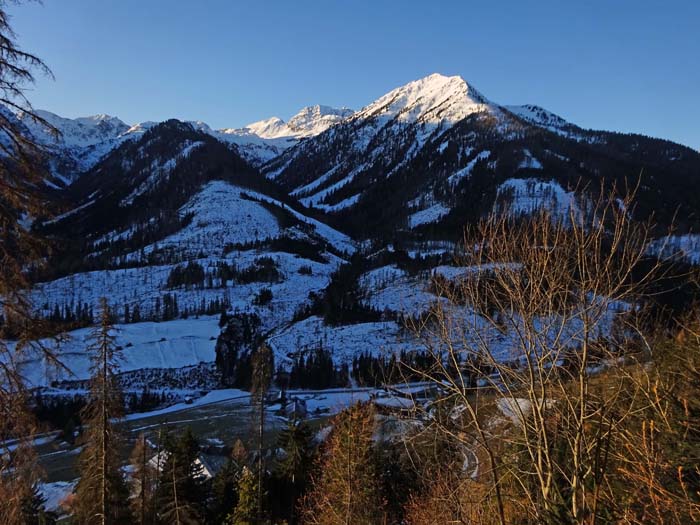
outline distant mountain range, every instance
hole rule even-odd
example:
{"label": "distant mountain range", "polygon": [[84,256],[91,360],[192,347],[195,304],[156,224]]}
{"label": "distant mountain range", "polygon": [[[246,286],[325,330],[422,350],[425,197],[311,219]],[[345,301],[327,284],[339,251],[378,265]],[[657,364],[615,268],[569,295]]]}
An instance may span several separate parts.
{"label": "distant mountain range", "polygon": [[[58,134],[32,119],[29,115],[20,112],[16,115],[35,139],[52,153],[52,171],[58,180],[53,182],[62,185],[71,183],[93,166],[108,153],[126,141],[137,139],[148,129],[159,124],[155,122],[144,122],[129,126],[118,118],[104,114],[74,119],[65,118],[44,110],[37,110],[36,114],[54,127]],[[304,108],[291,118],[288,123],[276,117],[252,123],[242,128],[213,129],[201,121],[190,122],[194,127],[213,136],[223,142],[236,145],[241,155],[254,165],[259,165],[275,157],[301,139],[317,135],[352,114],[348,108],[338,109],[318,105]]]}
{"label": "distant mountain range", "polygon": [[[538,106],[498,105],[461,78],[434,74],[391,91],[358,111],[317,106],[305,108],[287,122],[275,117],[240,128],[214,130],[202,122],[165,121],[130,125],[106,115],[69,120],[44,111],[38,114],[57,128],[59,136],[52,135],[23,114],[16,115],[31,135],[46,148],[52,177],[45,190],[55,213],[33,218],[35,228],[55,241],[53,254],[44,272],[37,275],[33,296],[39,315],[75,326],[106,294],[123,323],[166,322],[226,311],[256,319],[249,322],[271,343],[277,364],[288,369],[300,353],[324,348],[345,364],[360,352],[396,347],[401,328],[396,319],[405,314],[418,315],[436,299],[424,283],[426,274],[455,275],[454,261],[464,227],[496,208],[520,216],[545,208],[557,216],[586,203],[599,189],[641,180],[634,217],[642,220],[655,213],[660,237],[673,219],[683,234],[673,243],[693,262],[700,260],[700,238],[692,233],[700,227],[700,152],[669,141],[633,134],[585,130]],[[180,353],[173,362],[164,354],[144,356],[143,368],[179,368],[198,365],[202,355],[213,356],[213,342],[206,352]],[[226,375],[234,374],[230,359],[232,327],[217,347],[217,359],[226,361]],[[130,371],[138,370],[138,348],[130,351]],[[166,351],[151,340],[142,352]],[[186,326],[178,325],[178,335],[186,342]],[[26,366],[43,370],[42,365],[29,360]],[[400,349],[411,348],[411,342],[401,341]],[[652,243],[650,256],[662,250]]]}

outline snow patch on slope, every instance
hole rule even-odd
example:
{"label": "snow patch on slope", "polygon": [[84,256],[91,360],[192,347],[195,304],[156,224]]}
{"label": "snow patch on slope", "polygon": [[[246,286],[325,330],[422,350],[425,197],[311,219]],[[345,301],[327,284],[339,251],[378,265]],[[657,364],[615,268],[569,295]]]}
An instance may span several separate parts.
{"label": "snow patch on slope", "polygon": [[[114,333],[117,345],[122,347],[120,363],[120,373],[147,368],[179,368],[215,361],[215,339],[219,332],[218,317],[210,316],[197,319],[177,320],[157,323],[151,322],[131,324],[115,325]],[[91,343],[91,329],[87,328],[70,332],[68,341],[60,343],[50,339],[41,341],[44,346],[54,351],[59,360],[67,369],[59,368],[45,359],[43,353],[36,349],[30,349],[20,354],[19,368],[29,387],[50,386],[53,381],[86,379],[90,377],[90,355],[88,349]]]}
{"label": "snow patch on slope", "polygon": [[567,191],[554,181],[543,181],[532,178],[521,179],[509,178],[498,187],[498,200],[505,210],[514,214],[533,214],[540,210],[546,209],[553,217],[567,220],[572,210],[578,216],[580,212],[574,192]]}
{"label": "snow patch on slope", "polygon": [[201,252],[210,253],[213,247],[221,249],[228,244],[248,242],[279,237],[281,230],[275,217],[261,204],[244,197],[243,193],[260,199],[265,197],[223,181],[213,181],[204,185],[179,211],[180,216],[193,215],[192,219],[186,227],[157,243],[159,248],[172,247],[184,255],[188,254],[195,255]]}
{"label": "snow patch on slope", "polygon": [[543,167],[539,160],[534,157],[528,149],[523,149],[524,158],[523,159],[518,166],[519,169],[533,169],[542,170]]}
{"label": "snow patch on slope", "polygon": [[150,167],[150,173],[147,179],[136,188],[125,198],[121,201],[120,206],[126,206],[131,205],[136,198],[151,190],[173,171],[179,162],[189,157],[195,149],[204,145],[203,141],[194,141],[186,140],[182,145],[179,153],[173,157],[163,161],[154,161]]}
{"label": "snow patch on slope", "polygon": [[448,183],[453,186],[457,185],[460,181],[471,174],[471,172],[478,161],[488,158],[490,155],[490,150],[485,150],[476,155],[472,160],[470,160],[466,166],[449,177],[448,178]]}
{"label": "snow patch on slope", "polygon": [[436,222],[446,215],[451,211],[450,208],[441,203],[436,203],[428,208],[411,214],[408,219],[409,224],[409,228],[415,228],[421,225]]}
{"label": "snow patch on slope", "polygon": [[313,316],[294,324],[269,338],[268,341],[275,355],[275,363],[289,369],[293,363],[292,356],[298,352],[306,352],[311,351],[321,346],[332,353],[336,364],[351,363],[353,358],[363,352],[369,351],[375,355],[388,355],[411,347],[411,342],[402,341],[401,328],[396,322],[384,322],[364,323],[334,327],[325,325],[323,318]]}
{"label": "snow patch on slope", "polygon": [[503,107],[509,111],[527,122],[536,126],[541,127],[553,132],[564,135],[568,135],[564,128],[572,126],[567,121],[555,114],[536,105],[529,104],[527,105],[507,105]]}
{"label": "snow patch on slope", "polygon": [[695,265],[700,264],[700,234],[686,234],[684,235],[672,235],[657,239],[649,243],[647,250],[648,253],[661,258],[680,259]]}

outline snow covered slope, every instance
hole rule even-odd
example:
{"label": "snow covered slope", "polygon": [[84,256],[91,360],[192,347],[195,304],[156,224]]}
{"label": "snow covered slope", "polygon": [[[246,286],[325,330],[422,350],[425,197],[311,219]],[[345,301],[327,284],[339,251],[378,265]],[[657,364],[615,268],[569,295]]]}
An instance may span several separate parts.
{"label": "snow covered slope", "polygon": [[[449,144],[439,140],[443,135],[466,119],[494,122],[506,133],[511,113],[492,103],[470,84],[460,77],[434,74],[392,90],[331,129],[291,149],[265,167],[267,176],[280,182],[306,205],[337,213],[348,213],[365,199],[378,185],[384,187],[392,177],[401,173],[408,165],[434,147],[441,153]],[[432,211],[409,220],[411,226],[429,222],[435,215]],[[436,210],[441,204],[433,201],[430,205]]]}
{"label": "snow covered slope", "polygon": [[452,125],[473,113],[493,110],[493,106],[478,91],[459,76],[448,77],[438,74],[433,74],[427,77],[414,81],[391,91],[364,108],[354,116],[353,121],[360,121],[370,118],[378,118],[381,122],[388,123],[395,119],[399,123],[423,123],[435,126],[444,125]]}
{"label": "snow covered slope", "polygon": [[471,220],[491,210],[499,193],[498,186],[508,179],[531,178],[536,170],[538,179],[555,181],[561,186],[571,186],[572,181],[581,180],[597,185],[601,179],[616,180],[623,176],[634,177],[642,171],[658,182],[659,191],[649,186],[641,189],[649,195],[639,201],[648,202],[657,199],[660,192],[677,201],[677,192],[661,181],[671,176],[676,184],[683,186],[687,213],[692,214],[696,204],[690,196],[700,191],[697,173],[700,157],[698,153],[677,144],[638,135],[625,135],[601,131],[585,130],[540,107],[533,105],[503,106],[491,101],[461,77],[433,74],[392,90],[328,130],[297,144],[263,167],[267,177],[280,183],[304,204],[334,215],[339,224],[357,236],[388,236],[398,229],[426,233],[445,225],[455,231],[464,225],[465,215]]}
{"label": "snow covered slope", "polygon": [[[118,118],[104,114],[70,119],[45,110],[35,110],[36,115],[44,120],[55,129],[56,133],[23,112],[17,112],[16,116],[38,143],[44,146],[50,154],[52,172],[62,184],[71,184],[79,175],[93,167],[96,163],[126,140],[138,138],[147,130],[158,124],[150,121],[128,125]],[[315,136],[353,114],[352,110],[345,108],[339,109],[318,105],[303,108],[286,123],[276,117],[250,124],[242,128],[227,128],[216,130],[201,121],[191,122],[195,127],[228,144],[235,144],[241,154],[251,163],[259,165],[274,158],[303,138]]]}
{"label": "snow covered slope", "polygon": [[576,126],[568,122],[559,116],[545,109],[535,105],[528,104],[526,105],[507,105],[503,107],[532,125],[538,126],[562,135],[574,135],[577,128]]}
{"label": "snow covered slope", "polygon": [[249,124],[239,131],[247,131],[265,139],[296,138],[315,136],[352,115],[353,111],[347,108],[339,109],[321,105],[316,105],[303,108],[286,123],[282,119],[275,117]]}
{"label": "snow covered slope", "polygon": [[700,234],[689,233],[684,235],[670,235],[655,240],[650,243],[648,249],[648,253],[664,259],[671,260],[679,259],[695,265],[700,265]]}
{"label": "snow covered slope", "polygon": [[[268,176],[279,180],[294,193],[310,204],[336,204],[346,198],[346,204],[337,209],[353,206],[357,199],[350,199],[353,192],[343,191],[357,184],[365,171],[377,170],[387,177],[400,165],[415,156],[428,140],[437,136],[469,115],[480,113],[499,114],[500,110],[460,77],[449,77],[435,74],[392,90],[325,133],[319,134],[312,144],[302,144],[266,167]],[[310,153],[317,162],[310,166],[306,162]]]}
{"label": "snow covered slope", "polygon": [[498,207],[501,211],[517,215],[532,215],[542,210],[548,211],[552,217],[567,222],[572,216],[580,218],[581,212],[577,197],[573,191],[568,191],[563,188],[555,181],[543,181],[531,178],[525,179],[508,179],[498,187]]}
{"label": "snow covered slope", "polygon": [[235,144],[241,153],[247,160],[255,165],[261,165],[275,158],[294,145],[301,139],[316,136],[353,114],[352,110],[345,108],[338,109],[327,106],[317,105],[303,108],[287,122],[277,117],[273,117],[252,123],[242,128],[227,128],[214,131],[210,130],[212,135],[223,141]]}
{"label": "snow covered slope", "polygon": [[[210,316],[197,319],[178,320],[156,323],[150,322],[116,325],[114,332],[116,345],[121,346],[120,372],[126,372],[144,369],[174,369],[212,362],[215,357],[214,349],[216,336],[218,332],[218,317]],[[42,353],[36,349],[30,349],[23,354],[19,369],[31,387],[50,386],[52,382],[83,380],[90,377],[90,361],[88,349],[91,343],[91,328],[72,331],[65,342],[59,343],[48,339],[40,343],[52,350],[65,367],[59,368],[45,360]]]}

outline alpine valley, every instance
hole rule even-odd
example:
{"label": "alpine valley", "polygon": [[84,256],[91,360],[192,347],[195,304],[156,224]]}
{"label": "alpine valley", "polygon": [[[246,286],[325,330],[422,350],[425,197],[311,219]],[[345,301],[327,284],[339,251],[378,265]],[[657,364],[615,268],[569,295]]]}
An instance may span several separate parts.
{"label": "alpine valley", "polygon": [[[643,221],[653,213],[659,241],[649,245],[650,257],[673,250],[688,264],[700,263],[700,189],[700,152],[672,142],[647,136],[583,129],[538,106],[496,104],[460,77],[434,74],[388,92],[358,111],[318,106],[305,108],[287,122],[275,117],[237,129],[213,129],[204,123],[172,120],[131,125],[107,114],[69,120],[42,110],[39,115],[60,131],[56,136],[23,114],[12,114],[45,149],[50,173],[43,188],[50,203],[45,217],[26,217],[27,226],[51,240],[52,251],[46,267],[33,273],[34,286],[30,294],[37,314],[67,331],[70,338],[59,343],[49,338],[65,368],[44,362],[39,351],[23,353],[22,369],[28,384],[56,397],[83,391],[89,372],[86,340],[101,297],[106,297],[117,317],[117,343],[122,349],[121,371],[125,392],[136,395],[148,388],[171,403],[220,388],[248,388],[250,380],[250,353],[261,340],[272,348],[277,381],[291,388],[325,389],[372,384],[367,363],[407,354],[419,346],[403,321],[420,316],[436,299],[429,282],[437,274],[451,280],[465,270],[458,265],[463,228],[495,209],[523,217],[544,208],[556,216],[584,208],[602,189],[639,183],[634,219]],[[499,344],[507,349],[509,334],[500,334]],[[672,222],[678,230],[666,238]]]}

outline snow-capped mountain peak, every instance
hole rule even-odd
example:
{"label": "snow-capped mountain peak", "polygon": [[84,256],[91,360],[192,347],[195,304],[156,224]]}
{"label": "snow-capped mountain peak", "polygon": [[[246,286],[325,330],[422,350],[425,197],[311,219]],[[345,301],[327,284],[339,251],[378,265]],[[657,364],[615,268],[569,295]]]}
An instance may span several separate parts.
{"label": "snow-capped mountain peak", "polygon": [[353,114],[353,111],[347,108],[337,108],[321,105],[304,107],[287,122],[277,117],[273,117],[252,123],[239,130],[221,130],[225,133],[252,134],[260,138],[267,139],[292,138],[303,138],[317,135]]}
{"label": "snow-capped mountain peak", "polygon": [[260,138],[271,139],[289,136],[291,135],[285,122],[281,119],[277,117],[272,117],[267,119],[262,120],[246,125],[243,129],[237,131],[244,131],[248,133],[253,134]]}
{"label": "snow-capped mountain peak", "polygon": [[55,135],[43,125],[37,122],[26,113],[18,113],[18,118],[38,141],[48,146],[57,145],[72,148],[85,148],[107,140],[113,139],[128,130],[129,126],[116,117],[104,114],[72,119],[61,117],[46,110],[35,110],[36,115],[58,130],[59,134]]}
{"label": "snow-capped mountain peak", "polygon": [[492,107],[486,98],[459,76],[445,76],[437,73],[408,83],[391,91],[364,108],[354,116],[358,119],[373,117],[380,117],[389,120],[395,118],[404,122],[414,122],[438,124],[443,122],[453,124],[473,113],[483,111]]}
{"label": "snow-capped mountain peak", "polygon": [[305,107],[301,110],[288,121],[287,126],[296,136],[304,137],[318,135],[330,127],[351,116],[355,112],[348,108],[334,108],[329,106],[319,105]]}

